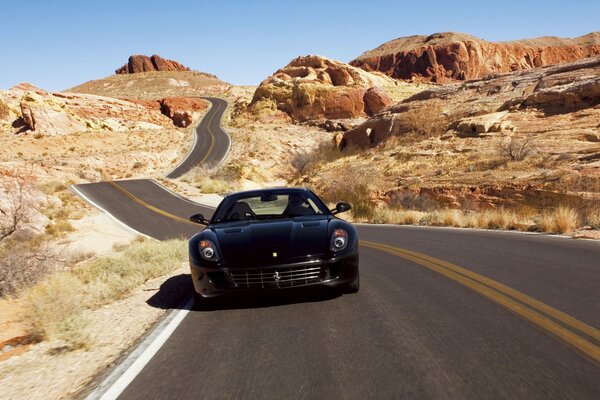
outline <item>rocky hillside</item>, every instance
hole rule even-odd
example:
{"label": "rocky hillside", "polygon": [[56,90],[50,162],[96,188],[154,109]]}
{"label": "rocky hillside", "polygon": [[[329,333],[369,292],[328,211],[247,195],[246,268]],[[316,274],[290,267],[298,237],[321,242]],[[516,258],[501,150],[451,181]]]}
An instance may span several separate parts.
{"label": "rocky hillside", "polygon": [[309,179],[318,187],[324,187],[343,171],[335,168],[355,168],[360,176],[368,176],[367,185],[392,204],[402,201],[448,205],[455,208],[474,209],[521,205],[533,208],[563,204],[573,204],[577,207],[600,203],[600,56],[570,63],[501,75],[494,78],[434,86],[386,109],[356,128],[337,135],[338,146],[344,149],[339,156],[344,162],[336,161],[311,172]]}
{"label": "rocky hillside", "polygon": [[494,43],[461,33],[445,32],[424,36],[410,36],[389,41],[374,49],[366,52],[349,63],[368,71],[378,71],[394,78],[431,81],[439,83],[480,78],[493,74],[532,69],[549,65],[573,61],[584,58],[600,55],[600,31],[572,39],[553,37],[544,37],[508,42]]}
{"label": "rocky hillside", "polygon": [[133,99],[143,99],[156,100],[168,97],[195,97],[220,94],[224,92],[230,85],[222,81],[214,75],[196,71],[155,71],[153,72],[143,72],[132,74],[122,74],[114,75],[101,79],[89,81],[69,89],[66,91],[77,93],[86,93],[110,97]]}
{"label": "rocky hillside", "polygon": [[190,68],[184,66],[176,61],[165,59],[157,55],[148,56],[144,55],[133,55],[128,58],[128,63],[115,70],[115,74],[129,74],[145,72],[160,71],[190,71]]}
{"label": "rocky hillside", "polygon": [[296,58],[265,80],[258,87],[247,110],[256,115],[277,115],[296,121],[351,118],[375,114],[393,102],[384,88],[396,86],[394,80],[380,73],[369,73],[346,64],[316,55],[311,55]]}
{"label": "rocky hillside", "polygon": [[47,92],[27,83],[23,83],[4,91],[0,91],[0,109],[4,110],[0,116],[0,132],[13,134],[30,133],[41,136],[67,135],[90,131],[111,131],[118,132],[145,129],[161,129],[174,125],[184,127],[189,125],[208,104],[202,99],[165,98],[158,101],[130,101],[88,94],[61,92]]}

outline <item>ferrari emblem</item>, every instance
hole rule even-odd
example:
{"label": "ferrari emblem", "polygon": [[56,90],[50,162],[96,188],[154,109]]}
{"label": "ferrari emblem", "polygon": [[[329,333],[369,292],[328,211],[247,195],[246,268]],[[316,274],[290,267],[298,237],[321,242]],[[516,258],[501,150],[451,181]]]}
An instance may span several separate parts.
{"label": "ferrari emblem", "polygon": [[277,255],[278,257],[277,252],[274,252],[272,253],[273,257],[277,257]]}
{"label": "ferrari emblem", "polygon": [[277,286],[278,288],[279,286],[281,277],[280,276],[278,271],[277,270],[273,276],[275,282]]}

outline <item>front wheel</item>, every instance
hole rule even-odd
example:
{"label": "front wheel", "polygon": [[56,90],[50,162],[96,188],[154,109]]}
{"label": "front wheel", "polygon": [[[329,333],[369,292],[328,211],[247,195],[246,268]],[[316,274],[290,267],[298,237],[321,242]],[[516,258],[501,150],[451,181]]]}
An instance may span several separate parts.
{"label": "front wheel", "polygon": [[359,291],[360,283],[360,277],[358,274],[356,278],[354,281],[347,285],[346,290],[345,288],[345,293],[356,293]]}

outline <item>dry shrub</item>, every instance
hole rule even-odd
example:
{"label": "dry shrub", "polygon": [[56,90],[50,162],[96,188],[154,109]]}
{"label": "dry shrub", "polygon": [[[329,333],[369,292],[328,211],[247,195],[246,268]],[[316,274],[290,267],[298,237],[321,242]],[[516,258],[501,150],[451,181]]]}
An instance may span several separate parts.
{"label": "dry shrub", "polygon": [[441,225],[445,226],[462,227],[462,222],[463,214],[461,211],[453,209],[447,209],[439,211],[439,220]]}
{"label": "dry shrub", "polygon": [[388,208],[383,208],[377,210],[374,214],[372,221],[373,223],[388,224],[411,225],[415,225],[419,224],[421,220],[426,213],[419,211],[411,210],[407,210]]}
{"label": "dry shrub", "polygon": [[542,215],[539,225],[542,231],[553,233],[558,233],[560,234],[573,232],[580,224],[580,217],[578,212],[573,208],[566,206],[560,206],[554,210],[546,212]]}
{"label": "dry shrub", "polygon": [[75,349],[86,347],[88,342],[85,332],[85,324],[82,319],[81,314],[84,308],[86,291],[82,282],[75,276],[69,273],[61,273],[50,277],[34,286],[25,293],[24,299],[26,304],[24,319],[28,322],[29,334],[41,339],[55,338],[64,340]]}
{"label": "dry shrub", "polygon": [[531,139],[528,137],[522,139],[518,139],[511,137],[508,141],[502,142],[498,145],[498,150],[501,155],[508,158],[513,161],[521,161],[533,153],[534,150],[532,144]]}
{"label": "dry shrub", "polygon": [[225,194],[230,192],[236,190],[238,186],[237,182],[242,178],[244,172],[242,164],[235,164],[213,169],[209,169],[201,167],[197,167],[192,170],[184,180],[192,184],[201,190],[202,193],[210,193]]}
{"label": "dry shrub", "polygon": [[0,243],[0,297],[12,296],[16,294],[20,291],[34,284],[55,270],[56,259],[50,253],[45,245],[36,238],[28,240],[5,240]]}
{"label": "dry shrub", "polygon": [[335,176],[335,180],[318,192],[319,195],[324,201],[333,205],[339,202],[349,202],[352,206],[352,216],[357,219],[370,221],[373,217],[375,210],[375,205],[373,201],[373,195],[368,171],[348,165],[345,169]]}
{"label": "dry shrub", "polygon": [[323,140],[316,149],[303,152],[302,151],[295,154],[292,160],[292,166],[297,172],[298,176],[302,176],[316,172],[324,165],[337,159],[354,155],[360,152],[360,150],[351,146],[347,146],[342,153],[331,140]]}
{"label": "dry shrub", "polygon": [[187,256],[186,242],[181,239],[162,242],[146,241],[136,241],[116,255],[100,258],[73,266],[71,270],[55,274],[38,283],[23,293],[24,306],[26,311],[24,317],[29,326],[29,333],[41,339],[55,338],[65,341],[70,349],[86,348],[90,346],[92,338],[87,329],[84,311],[93,309],[125,297],[132,290],[150,279],[168,274],[180,266]]}

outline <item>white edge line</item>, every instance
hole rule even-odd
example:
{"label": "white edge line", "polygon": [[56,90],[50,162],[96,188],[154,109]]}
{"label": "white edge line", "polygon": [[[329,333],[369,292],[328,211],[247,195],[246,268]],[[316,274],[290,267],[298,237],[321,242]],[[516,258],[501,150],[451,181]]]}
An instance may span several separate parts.
{"label": "white edge line", "polygon": [[189,312],[194,304],[193,297],[189,297],[180,310],[171,313],[122,363],[118,365],[104,381],[91,393],[86,398],[86,400],[112,400],[117,398],[137,376],[163,345]]}
{"label": "white edge line", "polygon": [[148,235],[138,231],[131,227],[126,224],[117,218],[105,209],[90,199],[86,196],[78,189],[74,185],[70,185],[70,189],[76,193],[79,197],[93,206],[107,214],[108,216],[122,226],[131,231],[154,241],[158,241],[159,240]]}

